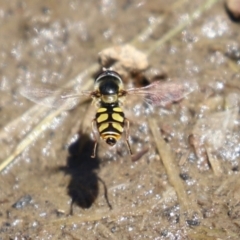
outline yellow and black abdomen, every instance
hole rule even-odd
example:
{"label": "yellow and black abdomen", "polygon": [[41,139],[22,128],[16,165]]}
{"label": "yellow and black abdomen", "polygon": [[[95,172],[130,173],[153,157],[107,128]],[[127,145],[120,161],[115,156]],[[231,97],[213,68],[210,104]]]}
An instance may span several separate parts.
{"label": "yellow and black abdomen", "polygon": [[125,118],[124,114],[122,110],[119,106],[103,106],[105,107],[100,107],[97,111],[95,120],[96,120],[97,129],[98,129],[101,138],[106,141],[106,143],[112,146],[116,144],[116,142],[120,139],[122,134],[124,130],[124,122]]}

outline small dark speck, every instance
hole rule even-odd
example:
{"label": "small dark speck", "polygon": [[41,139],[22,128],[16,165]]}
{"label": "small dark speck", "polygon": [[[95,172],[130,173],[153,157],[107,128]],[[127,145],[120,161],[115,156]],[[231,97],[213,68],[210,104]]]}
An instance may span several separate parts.
{"label": "small dark speck", "polygon": [[186,221],[189,226],[199,226],[200,225],[200,221],[196,220],[188,220]]}
{"label": "small dark speck", "polygon": [[15,12],[11,9],[10,9],[5,12],[9,15],[7,16],[12,16],[14,13]]}
{"label": "small dark speck", "polygon": [[62,146],[62,150],[67,150],[69,147],[69,145],[65,144]]}
{"label": "small dark speck", "polygon": [[232,169],[232,171],[237,172],[239,171],[239,167],[238,166],[234,166]]}
{"label": "small dark speck", "polygon": [[30,195],[26,195],[24,196],[17,201],[17,202],[12,205],[13,208],[19,209],[23,208],[29,204],[31,202],[32,198]]}
{"label": "small dark speck", "polygon": [[3,225],[6,227],[11,227],[11,224],[9,222],[5,222]]}
{"label": "small dark speck", "polygon": [[50,9],[47,7],[42,7],[42,12],[45,14],[49,14],[50,13]]}
{"label": "small dark speck", "polygon": [[55,132],[53,131],[52,130],[49,134],[50,137],[54,137],[55,136]]}
{"label": "small dark speck", "polygon": [[189,175],[186,173],[182,173],[179,175],[181,178],[182,179],[185,181],[189,179]]}
{"label": "small dark speck", "polygon": [[167,237],[168,233],[168,230],[164,230],[161,232],[161,236],[166,237]]}
{"label": "small dark speck", "polygon": [[55,212],[57,217],[61,217],[65,215],[66,214],[62,211],[60,210],[56,210],[53,212]]}

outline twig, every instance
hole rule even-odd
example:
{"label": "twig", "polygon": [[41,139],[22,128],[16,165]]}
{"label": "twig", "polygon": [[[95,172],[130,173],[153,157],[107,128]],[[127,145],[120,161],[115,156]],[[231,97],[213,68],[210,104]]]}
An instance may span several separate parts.
{"label": "twig", "polygon": [[211,151],[211,148],[205,145],[205,149],[208,157],[209,162],[213,171],[215,175],[215,176],[220,177],[223,173],[222,166],[221,168],[220,160],[219,162],[217,158],[216,160],[216,156],[213,155]]}
{"label": "twig", "polygon": [[[163,16],[158,17],[155,19],[153,24],[151,24],[138,35],[130,42],[130,44],[135,45],[139,44],[138,43],[138,42],[147,40],[154,32],[160,24],[164,22],[165,19],[166,21],[167,14],[163,14]],[[179,0],[177,1],[171,5],[169,9],[172,11],[173,11],[181,6],[186,0]]]}
{"label": "twig", "polygon": [[[50,112],[42,121],[38,123],[38,125],[34,127],[30,133],[17,145],[15,149],[0,165],[0,172],[4,170],[8,165],[12,163],[14,159],[26,149],[46,128],[51,124],[52,120],[56,117],[63,111],[64,107],[64,104],[61,108],[55,109],[51,111]],[[98,64],[94,64],[89,68],[72,80],[72,81],[68,82],[66,86],[68,86],[72,85],[81,79],[86,76],[87,73],[90,74],[94,73],[98,68]],[[85,90],[89,89],[93,83],[92,81],[87,81],[87,82],[83,87],[82,89]]]}
{"label": "twig", "polygon": [[177,34],[182,31],[185,27],[191,23],[196,19],[200,17],[207,9],[209,9],[216,3],[221,0],[207,0],[204,4],[200,6],[197,10],[192,13],[187,20],[181,23],[174,28],[168,32],[158,41],[154,44],[153,44],[151,48],[150,47],[146,53],[148,55],[150,55],[158,48],[164,43],[168,41]]}
{"label": "twig", "polygon": [[40,221],[44,227],[60,224],[69,225],[78,223],[79,224],[86,222],[90,222],[99,221],[103,219],[108,219],[109,223],[111,221],[116,221],[120,218],[122,217],[135,216],[142,216],[148,212],[150,212],[158,206],[160,206],[165,200],[166,202],[170,195],[174,197],[175,193],[171,186],[170,188],[166,190],[166,194],[163,194],[162,198],[156,203],[156,199],[152,199],[141,204],[134,208],[131,206],[126,206],[124,205],[118,208],[115,208],[111,211],[107,210],[99,211],[88,212],[88,214],[84,214],[72,216],[64,217],[60,219],[52,220],[50,222]]}
{"label": "twig", "polygon": [[198,212],[198,208],[197,207],[193,201],[190,202],[190,200],[186,193],[186,191],[181,179],[179,175],[180,174],[176,162],[174,161],[175,157],[168,144],[167,145],[161,135],[156,122],[153,118],[148,118],[149,125],[160,156],[168,176],[169,181],[170,183],[174,188],[177,194],[179,200],[180,206],[180,214],[181,218],[184,214],[191,212],[192,210]]}

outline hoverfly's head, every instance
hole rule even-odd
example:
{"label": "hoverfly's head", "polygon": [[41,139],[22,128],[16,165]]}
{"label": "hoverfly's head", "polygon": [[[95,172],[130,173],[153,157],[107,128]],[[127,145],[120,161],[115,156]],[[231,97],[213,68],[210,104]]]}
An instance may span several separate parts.
{"label": "hoverfly's head", "polygon": [[96,78],[95,83],[95,89],[97,92],[98,90],[101,97],[102,102],[108,104],[114,103],[118,101],[118,95],[120,90],[122,90],[123,86],[122,80],[119,74],[115,72],[110,70],[107,70],[103,72]]}

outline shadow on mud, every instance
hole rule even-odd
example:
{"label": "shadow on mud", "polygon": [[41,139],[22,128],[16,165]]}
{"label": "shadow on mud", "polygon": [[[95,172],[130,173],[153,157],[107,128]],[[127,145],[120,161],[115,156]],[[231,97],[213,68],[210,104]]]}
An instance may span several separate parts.
{"label": "shadow on mud", "polygon": [[91,158],[94,143],[87,135],[83,135],[79,134],[79,138],[75,142],[70,145],[68,149],[69,153],[67,160],[66,166],[60,168],[60,170],[71,176],[71,179],[68,185],[68,193],[72,200],[70,214],[73,214],[73,205],[75,204],[82,208],[90,208],[96,199],[98,195],[99,191],[99,181],[103,184],[105,197],[107,203],[110,209],[111,207],[107,195],[107,189],[105,184],[103,180],[98,177],[97,172],[100,166],[100,159],[96,156],[95,158]]}

